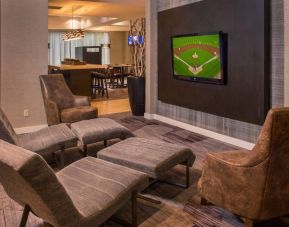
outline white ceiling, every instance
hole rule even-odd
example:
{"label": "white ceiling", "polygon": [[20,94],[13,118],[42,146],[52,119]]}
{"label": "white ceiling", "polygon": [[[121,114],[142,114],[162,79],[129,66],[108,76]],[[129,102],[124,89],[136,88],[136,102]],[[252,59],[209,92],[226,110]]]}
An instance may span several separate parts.
{"label": "white ceiling", "polygon": [[48,9],[49,21],[48,29],[71,29],[72,19],[71,21],[72,13],[72,7],[73,9],[74,21],[74,25],[88,30],[128,30],[127,20],[138,17],[145,17],[145,4],[146,0],[48,0],[48,5],[55,7],[61,7],[61,9]]}

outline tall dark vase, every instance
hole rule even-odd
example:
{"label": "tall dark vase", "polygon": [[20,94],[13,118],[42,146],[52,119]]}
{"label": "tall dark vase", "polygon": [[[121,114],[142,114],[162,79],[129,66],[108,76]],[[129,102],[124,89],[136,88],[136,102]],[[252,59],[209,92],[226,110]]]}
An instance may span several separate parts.
{"label": "tall dark vase", "polygon": [[129,76],[128,79],[127,83],[128,85],[128,93],[130,105],[132,112],[133,115],[138,116],[143,116],[145,111],[145,77],[141,77]]}

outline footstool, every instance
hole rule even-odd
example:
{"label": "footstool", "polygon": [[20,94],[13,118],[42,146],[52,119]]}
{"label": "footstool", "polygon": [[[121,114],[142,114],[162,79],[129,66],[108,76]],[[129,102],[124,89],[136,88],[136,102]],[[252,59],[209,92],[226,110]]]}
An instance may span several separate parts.
{"label": "footstool", "polygon": [[47,161],[50,161],[52,154],[56,155],[59,150],[60,152],[60,163],[57,162],[60,168],[63,168],[65,163],[64,151],[69,148],[76,147],[77,145],[77,138],[67,125],[62,123],[63,124],[54,125],[44,128],[34,132],[30,133],[21,134],[17,135],[17,145],[26,149],[32,151],[41,155],[46,158]]}
{"label": "footstool", "polygon": [[132,137],[106,148],[102,150],[97,153],[97,157],[104,160],[117,164],[121,165],[146,173],[150,178],[157,179],[166,172],[178,164],[186,164],[186,187],[190,187],[190,177],[189,168],[194,164],[195,156],[189,148],[175,144],[165,142],[156,140],[146,139],[144,138]]}
{"label": "footstool", "polygon": [[71,128],[72,132],[76,135],[83,146],[84,148],[84,155],[87,156],[87,145],[92,144],[98,142],[104,141],[105,147],[106,145],[108,140],[117,138],[122,140],[133,136],[133,134],[125,127],[113,120],[108,118],[96,118],[98,119],[85,120],[71,124]]}

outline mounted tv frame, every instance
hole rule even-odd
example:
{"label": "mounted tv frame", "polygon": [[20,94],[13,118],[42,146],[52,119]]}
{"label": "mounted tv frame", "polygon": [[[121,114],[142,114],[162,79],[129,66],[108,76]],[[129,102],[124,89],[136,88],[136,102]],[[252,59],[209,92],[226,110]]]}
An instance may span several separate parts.
{"label": "mounted tv frame", "polygon": [[[225,85],[227,81],[227,56],[226,39],[225,34],[220,31],[219,32],[201,33],[197,33],[171,36],[171,47],[173,76],[177,79],[182,80],[194,82],[206,83],[222,85]],[[211,73],[209,76],[209,71]],[[184,45],[181,43],[184,42]]]}

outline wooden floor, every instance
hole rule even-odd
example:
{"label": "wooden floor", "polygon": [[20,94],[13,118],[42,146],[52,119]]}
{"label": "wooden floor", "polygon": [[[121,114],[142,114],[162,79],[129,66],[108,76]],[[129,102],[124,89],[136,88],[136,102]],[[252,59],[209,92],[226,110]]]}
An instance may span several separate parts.
{"label": "wooden floor", "polygon": [[129,101],[126,97],[126,99],[106,100],[101,100],[93,101],[92,100],[91,105],[98,108],[98,112],[99,116],[110,114],[121,113],[126,112],[130,112],[131,110],[129,105]]}
{"label": "wooden floor", "polygon": [[[121,124],[129,128],[137,136],[141,136],[147,138],[152,138],[184,145],[188,146],[192,149],[196,156],[196,160],[193,166],[190,170],[192,184],[188,189],[184,189],[164,183],[156,183],[150,186],[144,193],[153,198],[159,199],[163,202],[158,205],[147,202],[142,200],[138,200],[138,218],[139,226],[144,227],[160,226],[167,227],[227,227],[231,226],[236,227],[240,227],[244,225],[236,216],[216,206],[201,206],[197,185],[199,179],[201,175],[202,164],[207,152],[229,150],[235,151],[236,147],[181,129],[155,121],[150,121],[140,117],[130,117],[127,113],[111,115],[109,116]],[[0,185],[0,227],[14,227],[18,226],[23,208],[9,198]],[[178,166],[164,176],[166,180],[177,183],[185,183],[185,170],[184,166]],[[131,207],[129,202],[115,215],[118,217],[130,222],[130,213]],[[30,213],[28,227],[44,226],[41,220]],[[258,226],[288,226],[279,219],[270,222],[258,224]],[[121,226],[109,220],[103,226]],[[90,148],[91,155],[97,148]],[[103,145],[98,143],[97,149],[101,149]]]}
{"label": "wooden floor", "polygon": [[127,88],[117,88],[115,89],[110,89],[108,90],[109,98],[107,99],[105,95],[103,96],[99,94],[91,101],[91,105],[98,108],[98,112],[99,116],[118,113],[129,112],[131,111],[129,103],[128,96]]}

